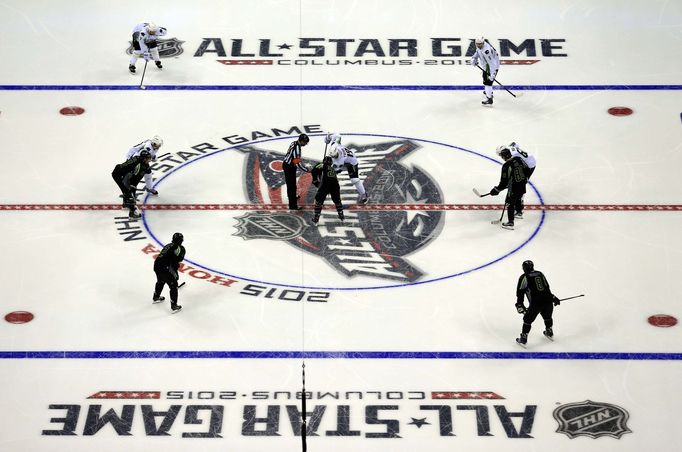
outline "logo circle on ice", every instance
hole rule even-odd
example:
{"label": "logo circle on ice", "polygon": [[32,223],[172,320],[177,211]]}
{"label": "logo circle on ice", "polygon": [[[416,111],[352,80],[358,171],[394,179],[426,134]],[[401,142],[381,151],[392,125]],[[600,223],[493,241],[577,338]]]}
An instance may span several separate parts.
{"label": "logo circle on ice", "polygon": [[[514,233],[490,226],[490,217],[499,215],[498,207],[445,202],[472,202],[471,187],[497,182],[501,161],[457,146],[417,138],[344,133],[344,143],[358,158],[360,176],[370,197],[370,204],[346,210],[343,224],[338,218],[332,202],[328,198],[318,226],[312,224],[313,208],[296,212],[268,209],[270,205],[286,206],[286,183],[279,165],[293,136],[272,138],[241,144],[200,156],[178,166],[160,178],[157,184],[164,184],[164,193],[182,193],[182,202],[211,203],[217,185],[221,187],[220,196],[234,197],[235,182],[241,180],[246,203],[265,206],[264,210],[225,212],[192,210],[190,219],[182,212],[174,213],[172,223],[163,212],[147,210],[142,219],[151,237],[163,246],[163,238],[173,229],[182,229],[188,238],[196,236],[188,264],[215,274],[262,284],[307,289],[343,290],[378,289],[428,283],[463,275],[487,267],[515,253],[537,235],[544,221],[544,211],[527,215]],[[312,207],[316,192],[309,173],[303,173],[297,180],[300,204]],[[323,134],[312,136],[313,140],[303,151],[303,164],[314,165],[319,162],[324,150]],[[358,194],[345,169],[339,174],[342,202],[347,205],[356,205]],[[185,172],[208,189],[194,195],[186,190],[187,179],[180,177]],[[542,197],[531,183],[527,199],[534,195],[542,205]],[[225,173],[225,168],[241,168],[242,175]],[[233,183],[225,190],[226,180]],[[147,197],[144,201],[161,202]],[[292,247],[302,252],[292,254]]]}

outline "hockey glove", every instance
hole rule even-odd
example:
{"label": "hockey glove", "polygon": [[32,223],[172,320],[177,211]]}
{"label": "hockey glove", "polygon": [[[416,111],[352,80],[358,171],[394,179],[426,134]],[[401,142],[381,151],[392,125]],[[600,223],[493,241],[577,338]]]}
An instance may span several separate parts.
{"label": "hockey glove", "polygon": [[490,195],[493,196],[497,196],[500,192],[496,187],[493,187],[490,191]]}
{"label": "hockey glove", "polygon": [[522,303],[516,303],[515,306],[519,314],[525,314],[527,311],[525,307]]}
{"label": "hockey glove", "polygon": [[560,300],[554,295],[552,295],[553,299],[552,301],[553,301],[554,306],[556,306],[560,305]]}

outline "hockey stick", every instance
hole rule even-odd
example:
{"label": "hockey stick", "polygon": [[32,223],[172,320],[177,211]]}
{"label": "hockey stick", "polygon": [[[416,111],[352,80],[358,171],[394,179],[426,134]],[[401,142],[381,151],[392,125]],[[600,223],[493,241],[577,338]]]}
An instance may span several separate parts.
{"label": "hockey stick", "polygon": [[147,64],[148,64],[148,61],[145,57],[145,65],[144,67],[142,76],[139,87],[141,89],[145,89],[145,87],[143,85],[143,81],[145,76]]}
{"label": "hockey stick", "polygon": [[186,283],[186,281],[181,282],[178,286],[178,288],[179,288],[185,285]]}
{"label": "hockey stick", "polygon": [[500,224],[503,220],[504,214],[507,209],[507,203],[505,203],[502,210],[501,215],[499,220],[495,220],[491,221],[491,224]]}
{"label": "hockey stick", "polygon": [[479,197],[484,197],[489,195],[492,193],[480,194],[480,192],[475,188],[473,188],[473,192]]}
{"label": "hockey stick", "polygon": [[[514,94],[513,92],[508,89],[503,85],[496,79],[494,79],[494,82],[498,84],[500,86],[515,98],[520,97],[524,94],[522,93]],[[486,73],[485,70],[478,65],[475,65],[484,73]]]}
{"label": "hockey stick", "polygon": [[559,299],[559,301],[563,301],[572,299],[582,297],[586,295],[582,294],[580,295],[574,296],[561,299]]}

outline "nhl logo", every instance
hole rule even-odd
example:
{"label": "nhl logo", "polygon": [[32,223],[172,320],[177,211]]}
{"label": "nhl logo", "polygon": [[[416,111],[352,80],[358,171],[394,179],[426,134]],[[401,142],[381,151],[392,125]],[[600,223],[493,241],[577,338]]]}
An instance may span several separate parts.
{"label": "nhl logo", "polygon": [[238,224],[234,226],[239,231],[232,235],[241,236],[244,240],[255,239],[288,240],[293,239],[301,235],[306,226],[303,219],[297,216],[284,213],[248,213],[241,217],[236,217]]}
{"label": "nhl logo", "polygon": [[[181,41],[176,38],[171,38],[169,39],[157,39],[157,46],[159,53],[159,58],[167,58],[176,57],[182,54],[183,50],[182,45],[185,41]],[[126,52],[128,55],[132,55],[134,48],[131,42],[130,45]]]}
{"label": "nhl logo", "polygon": [[558,433],[564,433],[572,439],[578,436],[588,436],[592,438],[597,438],[603,436],[609,436],[619,439],[624,433],[631,433],[626,424],[630,414],[624,409],[611,404],[587,400],[580,403],[572,403],[560,406],[554,410],[553,415],[559,424]]}

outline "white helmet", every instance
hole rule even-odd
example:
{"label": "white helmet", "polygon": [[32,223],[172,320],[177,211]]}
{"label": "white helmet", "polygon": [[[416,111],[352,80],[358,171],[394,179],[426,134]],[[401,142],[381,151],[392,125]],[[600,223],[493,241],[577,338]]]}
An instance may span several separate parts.
{"label": "white helmet", "polygon": [[149,33],[153,35],[157,33],[158,28],[156,24],[152,22],[149,22],[146,27]]}
{"label": "white helmet", "polygon": [[485,43],[486,39],[482,36],[475,38],[475,43],[478,48],[479,44],[481,47]]}
{"label": "white helmet", "polygon": [[339,157],[339,151],[337,147],[335,146],[329,151],[328,156],[331,157],[333,159],[335,159]]}
{"label": "white helmet", "polygon": [[157,135],[156,135],[150,140],[152,145],[155,149],[159,149],[163,144],[163,140]]}
{"label": "white helmet", "polygon": [[496,152],[497,155],[500,156],[502,151],[508,147],[504,145],[501,146],[497,147]]}

